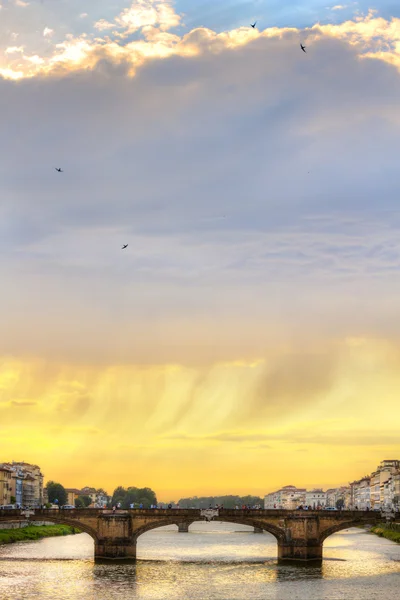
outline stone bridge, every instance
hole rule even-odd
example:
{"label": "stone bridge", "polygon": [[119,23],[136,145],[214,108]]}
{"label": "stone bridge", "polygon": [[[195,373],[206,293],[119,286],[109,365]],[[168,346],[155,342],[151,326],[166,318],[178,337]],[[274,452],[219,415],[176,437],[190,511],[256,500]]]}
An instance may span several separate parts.
{"label": "stone bridge", "polygon": [[[46,521],[74,526],[87,533],[95,540],[95,561],[110,560],[135,561],[137,540],[143,533],[159,527],[174,524],[178,526],[179,531],[187,531],[190,524],[204,519],[207,512],[194,509],[140,509],[111,511],[102,509],[48,510],[35,509],[24,515],[22,510],[0,510],[0,522],[12,520]],[[360,511],[244,510],[223,509],[214,512],[211,518],[218,521],[235,523],[254,527],[254,531],[263,530],[273,535],[277,539],[279,561],[322,561],[324,539],[341,530],[356,526],[372,525],[382,522],[388,519],[379,512],[369,511]]]}

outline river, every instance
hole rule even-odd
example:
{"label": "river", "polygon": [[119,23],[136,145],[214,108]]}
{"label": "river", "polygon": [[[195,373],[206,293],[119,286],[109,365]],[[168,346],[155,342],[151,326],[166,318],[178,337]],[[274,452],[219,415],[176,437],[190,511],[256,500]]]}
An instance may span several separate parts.
{"label": "river", "polygon": [[276,565],[277,545],[274,537],[269,534],[255,534],[247,527],[234,524],[215,522],[199,522],[192,525],[189,533],[178,533],[176,527],[170,526],[149,532],[140,537],[138,543],[138,561],[136,565],[95,565],[93,561],[93,540],[86,534],[0,546],[0,600],[7,600],[129,600],[248,600],[386,600],[397,596],[400,585],[400,546],[359,529],[350,529],[331,536],[324,542],[324,561],[322,566],[295,567]]}

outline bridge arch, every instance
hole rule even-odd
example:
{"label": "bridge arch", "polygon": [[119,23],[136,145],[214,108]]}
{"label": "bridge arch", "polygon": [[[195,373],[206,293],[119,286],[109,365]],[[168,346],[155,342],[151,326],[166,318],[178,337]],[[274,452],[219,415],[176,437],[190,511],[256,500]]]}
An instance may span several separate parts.
{"label": "bridge arch", "polygon": [[243,517],[235,518],[237,517],[226,517],[222,515],[214,520],[218,521],[234,523],[251,527],[261,529],[269,533],[275,537],[278,543],[285,541],[285,531],[281,528],[271,523],[264,522],[266,521]]}
{"label": "bridge arch", "polygon": [[176,520],[168,518],[150,522],[142,526],[134,531],[133,538],[135,543],[139,537],[145,533],[150,531],[156,529],[166,526],[173,525],[179,526],[179,525],[184,523],[190,526],[196,520],[190,519],[178,519]]}
{"label": "bridge arch", "polygon": [[364,525],[369,525],[374,526],[372,525],[376,524],[372,519],[371,522],[357,520],[353,520],[338,523],[324,530],[320,535],[320,542],[321,544],[330,536],[343,530]]}
{"label": "bridge arch", "polygon": [[62,525],[68,525],[74,527],[79,530],[90,535],[96,544],[99,542],[98,538],[97,531],[93,528],[81,521],[66,517],[62,516],[63,517],[55,516],[32,515],[29,517],[29,521],[44,521]]}
{"label": "bridge arch", "polygon": [[[278,544],[285,540],[285,531],[279,527],[261,520],[251,519],[243,517],[226,517],[221,515],[214,519],[214,522],[221,522],[234,523],[251,527],[261,529],[273,535],[276,539]],[[201,519],[176,519],[167,518],[147,523],[136,530],[135,531],[133,537],[135,541],[143,534],[154,529],[170,525],[178,525],[184,523],[189,526],[195,522],[205,522]]]}

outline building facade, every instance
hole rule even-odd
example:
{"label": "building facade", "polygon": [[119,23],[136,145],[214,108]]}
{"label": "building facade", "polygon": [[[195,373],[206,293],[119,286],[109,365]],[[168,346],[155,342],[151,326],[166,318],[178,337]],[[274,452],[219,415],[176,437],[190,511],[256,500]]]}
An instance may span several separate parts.
{"label": "building facade", "polygon": [[306,492],[305,504],[313,509],[321,509],[326,507],[327,498],[327,494],[321,489],[314,489],[314,490]]}
{"label": "building facade", "polygon": [[67,504],[74,506],[75,505],[75,501],[81,494],[82,496],[81,491],[75,488],[65,488],[65,490],[67,494]]}
{"label": "building facade", "polygon": [[12,468],[12,495],[15,499],[15,502],[18,508],[23,505],[23,484],[25,476],[23,472],[17,468]]}
{"label": "building facade", "polygon": [[11,479],[12,495],[15,499],[17,505],[33,507],[39,507],[43,505],[43,475],[39,466],[23,462],[13,462],[4,464],[12,473]]}
{"label": "building facade", "polygon": [[0,506],[5,505],[11,504],[12,490],[12,471],[8,465],[4,464],[0,464]]}
{"label": "building facade", "polygon": [[90,497],[91,501],[90,507],[97,508],[104,508],[107,506],[109,499],[108,495],[102,490],[97,490],[94,488],[87,486],[80,490],[76,488],[66,488],[66,490],[68,497],[67,503],[71,505],[75,505],[75,500],[80,496],[86,496]]}
{"label": "building facade", "polygon": [[284,487],[277,491],[266,495],[264,499],[264,509],[282,509],[293,510],[305,503],[306,490],[302,488],[298,488],[295,486],[290,485]]}
{"label": "building facade", "polygon": [[350,488],[346,486],[340,486],[342,487],[328,489],[326,492],[326,508],[333,508],[342,509],[349,508],[350,502]]}

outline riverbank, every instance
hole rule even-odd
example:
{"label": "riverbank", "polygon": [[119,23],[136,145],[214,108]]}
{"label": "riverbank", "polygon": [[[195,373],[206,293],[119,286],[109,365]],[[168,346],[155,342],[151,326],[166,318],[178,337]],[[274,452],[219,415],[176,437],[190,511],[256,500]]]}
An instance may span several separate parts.
{"label": "riverbank", "polygon": [[0,530],[0,545],[5,544],[23,541],[28,541],[37,540],[48,537],[71,535],[80,533],[80,530],[75,527],[67,525],[50,525],[46,526],[30,526],[18,529],[10,529]]}
{"label": "riverbank", "polygon": [[371,528],[370,531],[376,535],[400,544],[400,531],[390,528],[383,526],[377,526]]}

